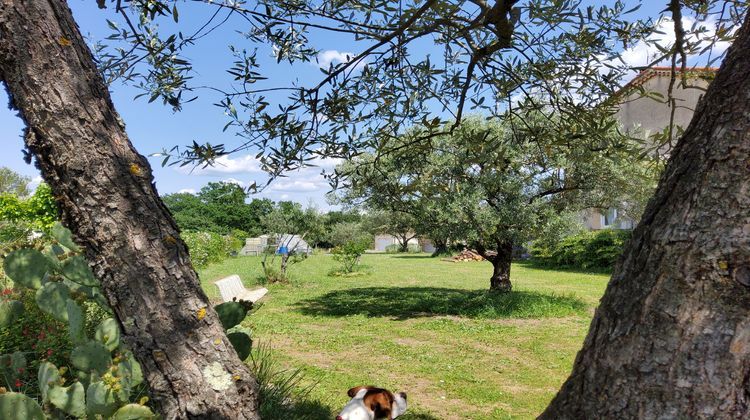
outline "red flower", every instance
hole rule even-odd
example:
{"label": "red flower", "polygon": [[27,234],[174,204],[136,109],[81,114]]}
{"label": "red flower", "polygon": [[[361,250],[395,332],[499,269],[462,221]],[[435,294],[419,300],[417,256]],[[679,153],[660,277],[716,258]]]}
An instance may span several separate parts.
{"label": "red flower", "polygon": [[21,387],[22,385],[22,381],[21,383],[20,379],[16,379],[15,384],[15,386],[17,389]]}
{"label": "red flower", "polygon": [[47,357],[49,357],[53,354],[53,350],[52,349],[48,349],[46,353],[47,355]]}
{"label": "red flower", "polygon": [[44,332],[41,332],[38,337],[39,340],[44,340],[46,336]]}
{"label": "red flower", "polygon": [[19,367],[21,368],[18,368],[18,372],[22,374],[23,374],[25,370],[23,367]]}
{"label": "red flower", "polygon": [[2,294],[4,296],[10,295],[12,293],[12,289],[8,288],[4,288],[6,289],[3,289]]}

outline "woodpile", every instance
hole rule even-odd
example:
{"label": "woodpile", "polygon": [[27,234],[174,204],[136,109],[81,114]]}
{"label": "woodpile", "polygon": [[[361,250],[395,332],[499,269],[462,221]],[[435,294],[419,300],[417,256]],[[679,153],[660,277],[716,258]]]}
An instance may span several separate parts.
{"label": "woodpile", "polygon": [[482,261],[485,259],[476,252],[472,250],[466,249],[460,253],[450,258],[446,259],[447,261],[456,262],[478,261]]}

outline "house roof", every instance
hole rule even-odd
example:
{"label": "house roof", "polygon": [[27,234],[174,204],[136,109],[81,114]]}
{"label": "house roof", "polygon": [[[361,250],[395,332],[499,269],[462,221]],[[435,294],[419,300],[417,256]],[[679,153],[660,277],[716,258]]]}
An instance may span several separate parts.
{"label": "house roof", "polygon": [[[672,71],[672,66],[655,66],[643,70],[629,82],[622,87],[613,94],[612,97],[614,99],[629,93],[634,89],[642,85],[649,80],[655,77],[659,77],[666,76],[671,77]],[[686,69],[687,77],[696,78],[704,77],[709,75],[713,76],[719,69],[718,67],[691,67]],[[675,68],[675,74],[681,74],[681,68]]]}

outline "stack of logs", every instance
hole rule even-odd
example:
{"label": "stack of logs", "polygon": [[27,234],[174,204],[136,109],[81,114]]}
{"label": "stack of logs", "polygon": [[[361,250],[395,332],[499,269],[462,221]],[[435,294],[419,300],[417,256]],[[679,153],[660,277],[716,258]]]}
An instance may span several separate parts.
{"label": "stack of logs", "polygon": [[466,249],[460,253],[448,259],[448,261],[455,262],[478,261],[484,260],[484,258],[476,252],[472,250]]}

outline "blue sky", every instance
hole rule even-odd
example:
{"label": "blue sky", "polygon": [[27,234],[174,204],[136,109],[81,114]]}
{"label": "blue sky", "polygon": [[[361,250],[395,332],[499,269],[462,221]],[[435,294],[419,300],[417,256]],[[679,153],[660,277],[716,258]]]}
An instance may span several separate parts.
{"label": "blue sky", "polygon": [[[231,132],[222,133],[222,129],[227,121],[221,108],[212,105],[218,97],[202,91],[197,101],[186,104],[181,112],[176,113],[159,101],[149,104],[145,98],[133,99],[140,91],[116,82],[110,87],[115,105],[126,124],[127,133],[137,149],[145,156],[173,146],[199,142],[235,144],[239,141]],[[188,168],[160,167],[160,158],[151,158],[158,190],[162,194],[184,191],[195,191],[210,181],[228,181],[248,185],[255,181],[262,183],[266,178],[252,154],[239,153],[226,157],[222,157],[214,168],[192,170]],[[229,79],[225,74],[233,59],[228,47],[229,43],[250,50],[255,49],[236,31],[244,28],[230,21],[230,25],[212,33],[186,54],[193,62],[197,84],[228,87]],[[330,187],[320,173],[322,169],[330,169],[339,162],[331,159],[317,161],[320,167],[302,169],[276,181],[258,195],[275,200],[292,200],[304,204],[313,203],[323,210],[329,208],[324,196]],[[0,111],[0,164],[39,181],[40,177],[36,168],[23,162],[22,121],[4,106]],[[269,45],[256,46],[265,71],[274,76],[268,83],[277,85],[295,80],[310,85],[319,81],[322,75],[314,63],[276,64]],[[111,33],[105,19],[118,20],[112,9],[100,11],[93,0],[73,0],[69,2],[83,34],[92,41],[101,40]],[[341,34],[315,34],[310,37],[316,48],[320,49],[319,60],[326,67],[329,62],[344,60],[347,52],[356,52],[366,47]],[[204,5],[191,6],[178,3],[181,8],[181,27],[199,27],[209,11]],[[633,66],[644,65],[655,51],[644,44],[625,52],[626,61]],[[645,16],[658,16],[666,1],[647,1],[639,13]],[[7,95],[0,88],[0,100],[7,103]]]}

